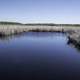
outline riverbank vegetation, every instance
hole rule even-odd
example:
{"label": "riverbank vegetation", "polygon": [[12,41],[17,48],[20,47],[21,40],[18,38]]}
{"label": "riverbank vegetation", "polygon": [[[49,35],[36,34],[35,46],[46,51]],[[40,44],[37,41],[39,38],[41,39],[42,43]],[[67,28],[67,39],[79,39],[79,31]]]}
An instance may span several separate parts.
{"label": "riverbank vegetation", "polygon": [[28,31],[33,32],[56,32],[67,33],[70,40],[75,41],[75,43],[79,44],[80,46],[80,24],[61,24],[47,23],[29,23],[25,24],[16,22],[0,22],[0,36],[7,36],[15,34],[19,34],[25,32],[30,32]]}

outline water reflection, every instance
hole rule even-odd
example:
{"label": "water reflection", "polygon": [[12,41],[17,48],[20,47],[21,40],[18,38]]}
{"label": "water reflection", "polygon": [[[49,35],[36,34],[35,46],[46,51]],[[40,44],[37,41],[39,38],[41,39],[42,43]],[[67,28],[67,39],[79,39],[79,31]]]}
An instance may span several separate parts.
{"label": "water reflection", "polygon": [[[61,32],[60,34],[56,32],[25,32],[23,33],[14,35],[6,36],[0,36],[0,41],[4,41],[2,42],[7,41],[8,41],[8,42],[12,39],[24,37],[28,37],[37,38],[35,37],[40,38],[53,38],[53,37],[62,35],[62,34]],[[64,33],[63,33],[64,36],[66,34]]]}
{"label": "water reflection", "polygon": [[76,48],[80,53],[80,45],[77,44],[72,42],[72,41],[68,39],[67,44],[70,45],[70,46]]}
{"label": "water reflection", "polygon": [[[76,77],[78,76],[80,80],[80,54],[76,54],[79,53],[73,48],[67,45],[67,40],[68,40],[65,34],[53,33],[49,32],[42,33],[44,32],[37,32],[39,33],[33,32],[28,32],[30,33],[25,33],[18,35],[16,35],[4,38],[0,41],[0,80],[2,80],[1,77],[6,78],[8,80],[15,80],[17,77],[17,80],[60,80],[66,80],[66,78],[65,79],[63,79],[61,78],[67,77],[67,78],[71,77]],[[9,42],[6,44],[3,42],[7,42],[8,39]],[[69,79],[67,80],[72,80],[73,79]],[[69,42],[68,43],[69,45]]]}
{"label": "water reflection", "polygon": [[[23,33],[9,36],[5,36],[4,38],[4,36],[0,36],[0,41],[4,42],[8,42],[9,43],[12,39],[24,37],[33,37],[34,40],[37,36],[37,38],[43,38],[41,37],[46,38],[52,38],[56,36],[58,36],[58,37],[62,35],[62,33],[65,37],[66,34],[64,33],[50,32],[27,32],[25,33],[26,32]],[[67,45],[71,45],[69,46],[76,48],[79,52],[80,50],[80,45],[75,44],[67,38],[66,42],[67,40],[66,44],[67,42]]]}
{"label": "water reflection", "polygon": [[0,36],[0,41],[4,42],[8,42],[13,39],[22,37],[26,34],[24,33],[20,33],[22,34],[18,34],[7,36]]}

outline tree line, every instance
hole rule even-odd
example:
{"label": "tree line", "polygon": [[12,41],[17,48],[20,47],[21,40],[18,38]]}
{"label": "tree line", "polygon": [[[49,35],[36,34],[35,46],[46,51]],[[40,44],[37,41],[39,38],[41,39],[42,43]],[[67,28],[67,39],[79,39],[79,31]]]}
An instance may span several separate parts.
{"label": "tree line", "polygon": [[60,24],[48,23],[29,23],[25,24],[17,22],[0,22],[0,24],[5,25],[10,25],[8,24],[13,25],[21,25],[34,26],[39,26],[37,25],[42,26],[80,26],[80,24]]}

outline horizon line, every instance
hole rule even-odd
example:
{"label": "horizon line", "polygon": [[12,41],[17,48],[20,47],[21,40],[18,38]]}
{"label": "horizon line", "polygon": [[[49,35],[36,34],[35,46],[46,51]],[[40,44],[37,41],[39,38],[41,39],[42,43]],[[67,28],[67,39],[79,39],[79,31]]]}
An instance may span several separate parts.
{"label": "horizon line", "polygon": [[25,23],[17,21],[0,21],[0,23],[14,23],[27,24],[67,24],[76,25],[80,25],[80,23],[58,23],[46,22],[25,22]]}

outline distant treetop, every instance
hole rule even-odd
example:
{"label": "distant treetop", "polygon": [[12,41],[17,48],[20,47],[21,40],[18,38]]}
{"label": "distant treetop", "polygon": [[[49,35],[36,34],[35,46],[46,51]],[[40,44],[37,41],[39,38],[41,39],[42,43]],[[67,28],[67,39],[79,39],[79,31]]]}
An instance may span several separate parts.
{"label": "distant treetop", "polygon": [[17,22],[9,22],[3,21],[5,22],[1,21],[0,24],[5,25],[21,25],[34,26],[39,26],[37,25],[44,26],[80,26],[80,24],[60,24],[48,23],[28,23],[24,24]]}
{"label": "distant treetop", "polygon": [[7,24],[16,25],[22,25],[22,23],[14,22],[0,22],[0,24],[7,25]]}

